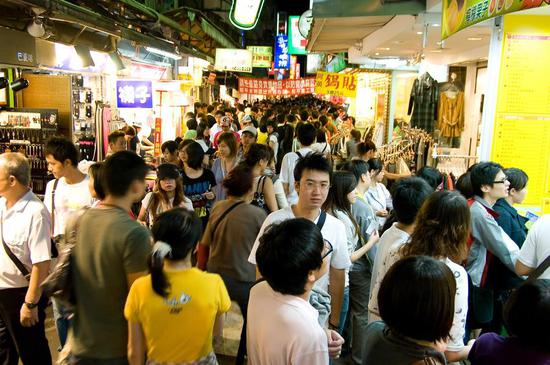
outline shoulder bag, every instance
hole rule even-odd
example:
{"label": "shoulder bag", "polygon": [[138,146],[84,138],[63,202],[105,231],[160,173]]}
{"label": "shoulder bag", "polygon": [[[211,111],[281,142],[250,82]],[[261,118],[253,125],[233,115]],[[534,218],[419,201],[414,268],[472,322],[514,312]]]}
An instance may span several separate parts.
{"label": "shoulder bag", "polygon": [[45,294],[56,299],[70,312],[76,303],[76,297],[74,292],[73,271],[73,252],[77,239],[77,229],[84,215],[89,208],[81,208],[75,215],[74,219],[70,221],[65,231],[65,235],[64,244],[59,252],[59,258],[57,263],[50,275],[45,279],[41,286]]}
{"label": "shoulder bag", "polygon": [[2,242],[3,247],[7,255],[21,273],[27,281],[31,281],[30,280],[31,275],[29,271],[24,265],[15,255],[10,249],[4,240],[3,233],[3,228],[4,224],[3,217],[3,213],[0,219],[0,234]]}
{"label": "shoulder bag", "polygon": [[238,201],[227,209],[227,210],[222,213],[220,217],[213,226],[211,231],[210,234],[210,241],[212,242],[216,230],[218,226],[229,213],[235,208],[241,204],[245,202],[243,201]]}

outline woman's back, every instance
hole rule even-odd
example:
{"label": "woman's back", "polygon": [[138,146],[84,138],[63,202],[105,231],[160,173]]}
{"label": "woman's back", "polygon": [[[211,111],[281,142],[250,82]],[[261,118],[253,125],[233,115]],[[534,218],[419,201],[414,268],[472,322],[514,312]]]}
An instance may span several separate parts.
{"label": "woman's back", "polygon": [[212,351],[212,343],[213,329],[216,316],[219,312],[228,312],[231,303],[222,280],[218,275],[206,273],[195,268],[176,271],[164,271],[170,286],[170,292],[165,299],[153,291],[150,274],[139,279],[132,285],[126,304],[125,315],[130,322],[140,323],[145,336],[148,359],[160,363],[178,363],[195,361],[209,355]]}

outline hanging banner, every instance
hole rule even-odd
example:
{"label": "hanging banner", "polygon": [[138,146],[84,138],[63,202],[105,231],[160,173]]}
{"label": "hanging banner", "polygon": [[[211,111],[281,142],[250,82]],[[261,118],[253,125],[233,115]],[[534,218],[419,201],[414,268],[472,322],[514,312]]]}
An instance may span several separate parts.
{"label": "hanging banner", "polygon": [[258,46],[247,46],[247,50],[251,52],[253,57],[252,64],[253,67],[262,68],[271,68],[273,54],[272,47]]}
{"label": "hanging banner", "polygon": [[442,0],[442,20],[441,24],[442,34],[442,39],[446,39],[453,34],[463,29],[491,18],[531,8],[541,7],[550,3],[550,0],[455,0]]}
{"label": "hanging banner", "polygon": [[214,66],[216,70],[223,71],[232,71],[241,72],[252,73],[252,53],[248,50],[241,49],[217,48],[216,51],[215,62]]}
{"label": "hanging banner", "polygon": [[334,96],[349,97],[356,98],[357,88],[357,75],[321,72],[317,72],[315,87],[315,93]]}
{"label": "hanging banner", "polygon": [[239,93],[244,94],[262,95],[271,96],[291,96],[307,94],[311,94],[314,92],[315,84],[315,78],[305,78],[294,80],[287,79],[281,80],[264,79],[254,78],[245,78],[241,77],[239,80]]}
{"label": "hanging banner", "polygon": [[289,53],[294,55],[298,54],[299,55],[303,55],[307,54],[306,48],[307,44],[307,39],[302,36],[299,25],[300,16],[289,16],[288,27],[288,35],[289,43],[288,47],[289,49]]}
{"label": "hanging banner", "polygon": [[281,34],[276,36],[275,41],[275,54],[274,58],[275,66],[274,64],[275,69],[290,69],[290,58],[288,46],[288,38],[285,34]]}

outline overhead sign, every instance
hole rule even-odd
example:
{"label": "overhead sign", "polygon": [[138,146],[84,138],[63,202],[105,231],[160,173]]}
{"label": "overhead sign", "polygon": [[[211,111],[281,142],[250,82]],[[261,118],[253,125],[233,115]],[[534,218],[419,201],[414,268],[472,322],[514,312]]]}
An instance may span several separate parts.
{"label": "overhead sign", "polygon": [[294,80],[287,79],[281,80],[250,78],[245,78],[241,77],[239,80],[239,91],[241,94],[245,93],[255,95],[278,96],[291,96],[307,94],[311,94],[314,92],[315,84],[315,78],[305,78]]}
{"label": "overhead sign", "polygon": [[288,38],[285,34],[281,34],[276,36],[275,40],[275,44],[274,69],[290,69],[290,59],[288,43]]}
{"label": "overhead sign", "polygon": [[138,80],[116,80],[117,100],[117,108],[153,108],[153,102],[152,81]]}
{"label": "overhead sign", "polygon": [[259,19],[261,11],[263,6],[264,0],[233,0],[230,11],[229,18],[230,22],[236,27],[243,30],[249,30],[253,29],[256,25]]}
{"label": "overhead sign", "polygon": [[313,14],[311,9],[310,9],[308,10],[307,10],[300,16],[299,21],[299,31],[302,36],[307,39],[312,22],[313,18]]}
{"label": "overhead sign", "polygon": [[318,72],[316,77],[315,86],[315,93],[334,96],[349,97],[356,97],[357,89],[357,75],[351,74],[343,74],[322,72]]}
{"label": "overhead sign", "polygon": [[247,49],[251,52],[253,57],[252,66],[259,68],[270,68],[272,63],[273,51],[272,47],[256,46],[248,46]]}
{"label": "overhead sign", "polygon": [[252,54],[249,50],[241,49],[229,49],[217,48],[216,51],[215,63],[214,68],[220,71],[230,71],[243,72],[252,73]]}
{"label": "overhead sign", "polygon": [[442,40],[463,29],[491,18],[522,10],[544,6],[550,3],[549,0],[455,0],[443,0],[441,5],[443,6],[441,27],[442,31]]}
{"label": "overhead sign", "polygon": [[300,20],[300,16],[289,16],[288,28],[288,32],[289,46],[288,46],[290,54],[298,54],[303,55],[307,54],[306,48],[307,44],[307,40],[300,32],[300,28],[299,24]]}

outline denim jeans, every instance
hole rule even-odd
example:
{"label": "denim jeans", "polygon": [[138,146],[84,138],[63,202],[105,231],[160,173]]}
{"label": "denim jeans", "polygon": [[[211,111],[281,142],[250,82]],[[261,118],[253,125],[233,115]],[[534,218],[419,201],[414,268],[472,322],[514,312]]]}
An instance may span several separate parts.
{"label": "denim jeans", "polygon": [[368,324],[368,305],[370,293],[371,273],[367,271],[350,271],[349,275],[350,299],[350,308],[349,319],[352,335],[351,334],[352,362],[354,364],[362,364],[363,354],[362,350],[364,345],[365,339],[366,328]]}
{"label": "denim jeans", "polygon": [[344,330],[345,323],[348,315],[349,309],[349,286],[344,288],[344,292],[339,320],[339,322],[338,333],[342,334]]}
{"label": "denim jeans", "polygon": [[68,317],[70,315],[66,311],[64,307],[56,300],[52,297],[52,302],[53,314],[55,322],[57,334],[60,342],[60,347],[63,348],[66,342],[70,325],[70,321]]}

